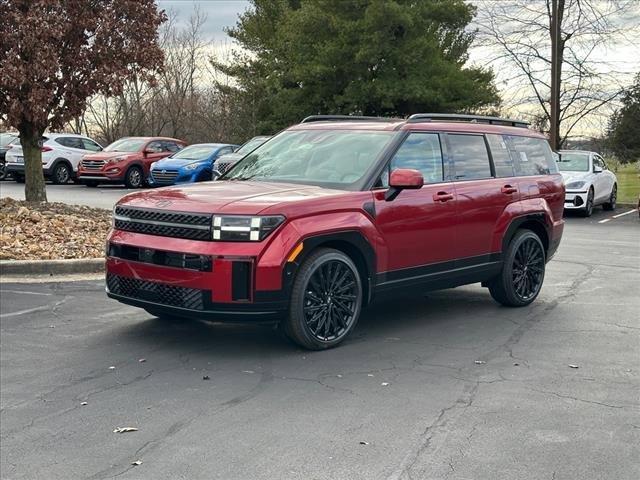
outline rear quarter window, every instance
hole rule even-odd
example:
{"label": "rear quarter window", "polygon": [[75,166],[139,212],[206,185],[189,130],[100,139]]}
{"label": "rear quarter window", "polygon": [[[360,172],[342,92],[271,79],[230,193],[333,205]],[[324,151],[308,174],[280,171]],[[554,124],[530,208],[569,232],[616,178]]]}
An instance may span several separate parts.
{"label": "rear quarter window", "polygon": [[557,166],[553,158],[552,150],[546,140],[538,138],[519,136],[507,136],[511,158],[512,158],[516,175],[521,176],[545,175],[558,172]]}
{"label": "rear quarter window", "polygon": [[512,177],[515,175],[513,161],[508,147],[507,140],[502,135],[488,134],[486,137],[489,144],[495,169],[495,176],[499,178]]}

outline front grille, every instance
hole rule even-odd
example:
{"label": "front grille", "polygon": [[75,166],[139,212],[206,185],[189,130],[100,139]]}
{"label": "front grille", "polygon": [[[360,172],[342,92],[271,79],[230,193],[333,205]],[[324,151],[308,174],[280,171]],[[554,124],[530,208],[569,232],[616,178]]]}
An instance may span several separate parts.
{"label": "front grille", "polygon": [[110,292],[114,294],[134,299],[146,301],[164,305],[196,310],[204,310],[204,296],[211,293],[203,290],[181,287],[111,274],[107,274],[107,285]]}
{"label": "front grille", "polygon": [[236,162],[221,162],[217,161],[215,165],[215,170],[216,170],[222,174],[226,173]]}
{"label": "front grille", "polygon": [[153,170],[151,173],[152,180],[156,183],[169,183],[167,184],[173,183],[178,176],[178,170]]}
{"label": "front grille", "polygon": [[109,243],[108,256],[122,259],[163,266],[200,271],[211,271],[213,262],[210,256],[152,249],[123,244]]}
{"label": "front grille", "polygon": [[104,160],[88,160],[84,159],[86,160],[82,160],[82,166],[87,169],[90,170],[99,170],[104,166],[105,162]]}
{"label": "front grille", "polygon": [[161,236],[199,240],[211,240],[211,214],[175,212],[121,206],[117,206],[115,211],[114,222],[116,229]]}

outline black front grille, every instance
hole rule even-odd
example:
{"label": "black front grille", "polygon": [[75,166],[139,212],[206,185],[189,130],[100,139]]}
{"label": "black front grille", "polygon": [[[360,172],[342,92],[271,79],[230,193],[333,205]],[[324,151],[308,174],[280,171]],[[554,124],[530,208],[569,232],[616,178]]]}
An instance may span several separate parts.
{"label": "black front grille", "polygon": [[164,305],[177,307],[194,310],[203,310],[205,301],[204,296],[211,293],[203,290],[181,287],[111,274],[107,274],[107,285],[110,292],[114,294],[134,299],[146,301]]}
{"label": "black front grille", "polygon": [[116,229],[161,236],[199,240],[211,240],[211,214],[176,212],[121,206],[116,206],[114,221]]}
{"label": "black front grille", "polygon": [[201,271],[211,271],[213,261],[210,256],[178,252],[166,251],[121,244],[109,243],[108,254],[111,257],[163,266],[173,267]]}
{"label": "black front grille", "polygon": [[152,178],[155,183],[173,183],[178,176],[178,170],[152,170],[151,175]]}

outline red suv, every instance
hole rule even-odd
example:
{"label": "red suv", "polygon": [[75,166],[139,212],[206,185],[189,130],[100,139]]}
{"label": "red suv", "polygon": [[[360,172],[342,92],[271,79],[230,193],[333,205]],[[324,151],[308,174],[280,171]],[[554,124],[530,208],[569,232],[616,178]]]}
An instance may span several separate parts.
{"label": "red suv", "polygon": [[123,183],[129,188],[141,188],[148,177],[151,164],[180,150],[186,146],[186,142],[177,139],[161,137],[124,137],[114,142],[98,153],[85,155],[78,167],[78,178],[80,182],[90,187],[95,187],[100,183]]}
{"label": "red suv", "polygon": [[322,350],[340,343],[352,331],[364,307],[380,292],[441,289],[480,281],[501,305],[525,307],[537,297],[543,282],[546,264],[558,247],[563,229],[564,186],[546,139],[519,121],[467,115],[416,114],[406,120],[359,117],[313,116],[271,138],[231,168],[218,181],[127,195],[116,205],[107,247],[107,295],[126,304],[142,307],[153,315],[230,320],[257,318],[279,322],[281,330],[302,347]]}

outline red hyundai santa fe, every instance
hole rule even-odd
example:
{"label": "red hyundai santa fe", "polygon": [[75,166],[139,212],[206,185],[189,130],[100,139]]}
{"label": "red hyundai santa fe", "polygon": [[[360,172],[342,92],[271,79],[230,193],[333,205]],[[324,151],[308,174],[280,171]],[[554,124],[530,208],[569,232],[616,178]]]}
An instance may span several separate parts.
{"label": "red hyundai santa fe", "polygon": [[563,229],[564,186],[546,139],[519,121],[469,115],[415,114],[407,120],[335,116],[312,116],[280,133],[249,154],[215,182],[131,194],[121,199],[114,209],[114,226],[108,237],[107,294],[118,301],[143,308],[154,316],[225,320],[260,319],[278,322],[282,331],[301,346],[311,349],[325,349],[339,344],[353,330],[363,310],[378,293],[414,289],[418,292],[480,282],[497,302],[514,308],[529,305],[541,291],[546,264],[558,247]]}

